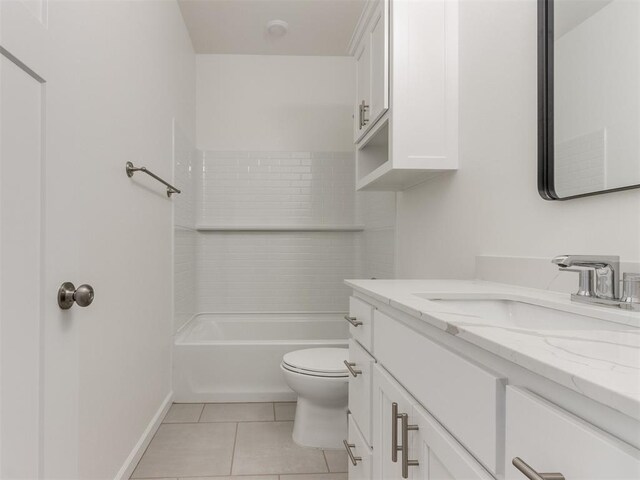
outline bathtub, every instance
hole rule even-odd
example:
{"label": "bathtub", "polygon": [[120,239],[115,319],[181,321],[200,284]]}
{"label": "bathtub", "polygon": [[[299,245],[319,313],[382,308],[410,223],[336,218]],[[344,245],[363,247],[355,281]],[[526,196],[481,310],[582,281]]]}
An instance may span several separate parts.
{"label": "bathtub", "polygon": [[173,348],[174,402],[229,402],[284,401],[295,400],[296,396],[285,383],[279,367],[284,354],[298,349],[324,347],[348,347],[348,326],[343,317],[344,313],[231,313],[202,313],[194,316],[175,336]]}

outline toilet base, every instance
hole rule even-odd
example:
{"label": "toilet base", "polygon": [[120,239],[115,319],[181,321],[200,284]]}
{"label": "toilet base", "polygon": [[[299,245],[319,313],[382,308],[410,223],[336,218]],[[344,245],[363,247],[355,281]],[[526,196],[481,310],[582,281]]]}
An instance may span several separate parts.
{"label": "toilet base", "polygon": [[301,446],[328,449],[341,449],[343,446],[343,440],[347,438],[348,423],[347,416],[347,405],[331,406],[314,404],[307,399],[298,396],[293,433],[293,439],[295,443]]}

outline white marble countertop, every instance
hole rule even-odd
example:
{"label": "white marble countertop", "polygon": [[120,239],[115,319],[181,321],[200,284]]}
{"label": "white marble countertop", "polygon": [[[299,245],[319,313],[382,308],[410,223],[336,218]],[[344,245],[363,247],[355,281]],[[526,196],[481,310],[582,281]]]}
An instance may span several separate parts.
{"label": "white marble countertop", "polygon": [[[345,280],[346,284],[355,290],[422,320],[450,334],[454,335],[566,387],[634,418],[640,420],[640,313],[607,307],[600,307],[571,302],[568,294],[551,292],[482,281],[436,280]],[[430,301],[415,294],[441,299],[480,300],[499,299],[512,300],[579,315],[567,319],[554,316],[552,321],[540,322],[532,315],[512,324],[492,321],[490,315],[469,315],[444,302]]]}

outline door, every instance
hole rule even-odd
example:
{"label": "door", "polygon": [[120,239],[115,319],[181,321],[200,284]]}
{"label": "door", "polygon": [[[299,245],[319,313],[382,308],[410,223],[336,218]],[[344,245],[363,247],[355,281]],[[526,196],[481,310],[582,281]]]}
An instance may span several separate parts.
{"label": "door", "polygon": [[493,478],[468,451],[461,446],[438,421],[419,405],[414,406],[413,418],[418,428],[417,432],[414,436],[410,455],[418,459],[418,465],[411,468],[411,479],[422,480],[493,480]]}
{"label": "door", "polygon": [[46,0],[13,0],[0,3],[0,477],[21,479],[77,477],[77,351],[73,317],[77,312],[60,310],[56,301],[56,292],[62,281],[75,279],[76,259],[72,243],[74,232],[69,209],[75,202],[73,187],[56,159],[47,158],[46,137],[47,46],[48,40]]}
{"label": "door", "polygon": [[[373,448],[374,455],[373,462],[373,479],[395,480],[402,478],[402,434],[403,414],[407,415],[407,425],[414,425],[413,408],[415,401],[380,365],[375,365],[373,372]],[[412,443],[415,431],[410,429],[407,433],[409,441],[407,447]]]}
{"label": "door", "polygon": [[388,109],[389,101],[389,0],[380,0],[370,23],[368,30],[370,49],[370,106],[367,117],[369,125],[373,125],[384,113]]}
{"label": "door", "polygon": [[369,39],[366,34],[361,41],[355,55],[356,63],[356,97],[354,119],[354,138],[356,142],[361,138],[366,129],[368,113],[368,109],[370,104],[370,74],[370,50]]}

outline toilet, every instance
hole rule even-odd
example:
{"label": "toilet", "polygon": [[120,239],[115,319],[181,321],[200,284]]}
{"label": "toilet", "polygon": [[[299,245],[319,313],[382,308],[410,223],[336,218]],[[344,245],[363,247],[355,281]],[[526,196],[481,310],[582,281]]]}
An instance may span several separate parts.
{"label": "toilet", "polygon": [[350,356],[347,348],[314,348],[294,351],[284,355],[281,366],[286,383],[298,396],[293,432],[293,441],[301,446],[332,449],[342,448],[343,439],[347,439],[348,377],[349,373],[344,363]]}

